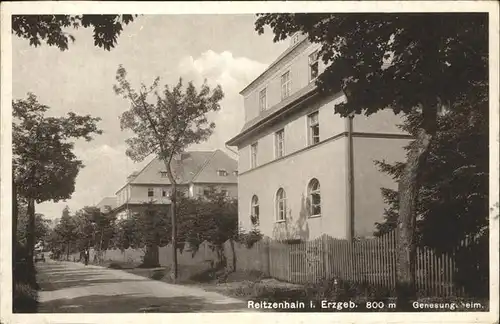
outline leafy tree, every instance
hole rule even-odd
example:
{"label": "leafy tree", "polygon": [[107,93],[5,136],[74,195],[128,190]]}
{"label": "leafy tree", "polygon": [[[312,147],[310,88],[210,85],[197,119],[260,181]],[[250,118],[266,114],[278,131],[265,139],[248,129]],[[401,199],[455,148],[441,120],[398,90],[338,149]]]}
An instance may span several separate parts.
{"label": "leafy tree", "polygon": [[[74,145],[70,140],[82,138],[88,141],[92,139],[92,134],[99,134],[103,132],[97,128],[96,123],[101,119],[88,116],[80,116],[70,111],[67,117],[48,117],[44,115],[48,112],[49,107],[39,103],[35,95],[29,92],[27,99],[13,101],[13,166],[15,193],[26,200],[28,217],[27,230],[27,246],[29,266],[33,266],[34,233],[35,223],[35,204],[51,200],[55,202],[70,198],[75,188],[75,179],[83,164],[72,152]],[[13,202],[17,206],[17,197],[13,197]],[[14,243],[17,238],[13,237]]]}
{"label": "leafy tree", "polygon": [[[49,224],[50,220],[44,218],[44,214],[35,213],[35,232],[34,234],[35,238],[35,242],[46,242],[50,233]],[[28,221],[27,208],[25,205],[19,207],[19,210],[17,228],[17,240],[20,242],[27,242],[28,233],[26,231]]]}
{"label": "leafy tree", "polygon": [[138,230],[137,217],[132,216],[118,221],[117,224],[117,229],[114,238],[114,246],[118,248],[122,251],[129,248],[142,248],[143,246],[141,242],[140,234]]}
{"label": "leafy tree", "polygon": [[224,243],[229,240],[231,243],[238,238],[238,214],[237,201],[229,198],[223,193],[212,187],[206,197],[198,199],[183,197],[179,202],[179,236],[195,251],[198,249],[200,244],[205,241],[209,242],[217,253],[219,261],[223,264],[226,262],[224,252]]}
{"label": "leafy tree", "polygon": [[[181,78],[173,89],[166,85],[162,92],[158,91],[160,78],[156,78],[151,86],[147,87],[143,84],[138,92],[132,88],[127,78],[126,70],[120,65],[116,75],[117,83],[114,88],[117,95],[122,95],[130,104],[130,109],[121,115],[121,128],[130,130],[136,133],[134,137],[127,139],[128,148],[125,154],[135,161],[141,161],[151,154],[157,155],[163,162],[172,188],[170,214],[171,212],[173,259],[172,276],[175,281],[177,277],[177,255],[176,251],[177,243],[176,215],[177,177],[171,165],[174,157],[182,153],[189,145],[205,141],[214,132],[215,123],[209,123],[206,114],[220,109],[220,102],[224,96],[220,85],[212,90],[205,82],[198,91],[190,81],[184,91]],[[154,99],[149,99],[151,94]]]}
{"label": "leafy tree", "polygon": [[306,33],[310,41],[321,44],[319,55],[327,66],[316,82],[319,92],[326,95],[343,90],[348,102],[335,106],[335,112],[345,117],[355,118],[355,114],[364,114],[368,116],[384,108],[390,108],[396,113],[409,113],[417,109],[422,115],[416,138],[407,156],[407,161],[399,181],[398,243],[397,294],[403,304],[415,296],[415,256],[416,252],[415,237],[416,211],[420,181],[421,171],[426,162],[430,144],[436,132],[438,111],[445,108],[453,111],[464,97],[471,98],[488,88],[480,87],[488,81],[488,14],[478,13],[398,14],[376,13],[330,14],[284,14],[259,14],[256,21],[256,29],[260,34],[264,32],[264,26],[270,26],[275,36],[274,41],[282,40],[296,32]]}
{"label": "leafy tree", "polygon": [[[422,173],[422,185],[419,192],[417,208],[416,237],[417,244],[431,247],[439,252],[456,253],[456,274],[454,278],[472,294],[476,295],[487,294],[489,264],[488,260],[489,206],[489,148],[488,144],[489,130],[489,109],[487,93],[483,91],[483,97],[471,98],[470,102],[463,102],[454,109],[438,118],[436,135],[430,143],[429,159]],[[398,192],[384,187],[381,191],[388,205],[385,211],[384,222],[377,224],[376,235],[382,235],[396,228],[398,215]],[[389,164],[383,161],[378,161],[381,170],[390,175],[397,181],[404,170],[405,163]],[[411,134],[417,131],[421,116],[420,114],[409,115],[402,129]],[[457,249],[465,238],[471,242],[468,248]]]}
{"label": "leafy tree", "polygon": [[116,222],[116,227],[109,244],[124,251],[126,248],[143,249],[145,253],[144,258],[143,267],[155,267],[159,266],[159,262],[158,247],[167,245],[170,241],[169,234],[171,231],[171,224],[168,215],[162,206],[149,202],[136,209],[129,217],[120,220]]}
{"label": "leafy tree", "polygon": [[159,251],[157,247],[167,245],[169,241],[169,232],[171,232],[171,223],[168,217],[167,211],[159,206],[149,202],[141,211],[132,216],[134,218],[139,236],[139,245],[145,249],[145,254],[143,266],[148,267],[155,267],[159,266]]}
{"label": "leafy tree", "polygon": [[75,243],[78,236],[77,228],[77,224],[74,218],[70,215],[70,211],[67,205],[63,211],[59,224],[55,227],[54,231],[59,238],[59,242],[63,244],[61,247],[61,251],[66,251],[66,256],[69,260],[69,255],[71,251],[71,243]]}
{"label": "leafy tree", "polygon": [[87,213],[83,210],[78,210],[72,218],[75,225],[75,242],[76,250],[80,251],[80,253],[87,251],[92,247],[95,246],[95,226],[92,220],[91,214]]}
{"label": "leafy tree", "polygon": [[[28,220],[27,207],[25,203],[21,201],[18,210],[18,216],[14,219],[18,219],[17,228],[15,235],[17,241],[12,243],[15,243],[15,248],[13,248],[13,261],[14,265],[17,263],[22,263],[27,262],[27,246],[26,246],[28,234],[26,231]],[[49,220],[44,218],[44,215],[36,213],[35,216],[35,226],[34,230],[35,242],[42,242],[44,247],[48,246],[50,235]]]}
{"label": "leafy tree", "polygon": [[14,15],[12,18],[12,33],[21,38],[28,39],[31,45],[37,47],[44,42],[50,46],[56,46],[62,51],[67,50],[69,41],[75,42],[75,38],[69,33],[64,29],[72,28],[76,29],[81,28],[93,28],[94,45],[109,51],[117,45],[117,39],[123,30],[123,26],[128,24],[133,21],[134,15]]}

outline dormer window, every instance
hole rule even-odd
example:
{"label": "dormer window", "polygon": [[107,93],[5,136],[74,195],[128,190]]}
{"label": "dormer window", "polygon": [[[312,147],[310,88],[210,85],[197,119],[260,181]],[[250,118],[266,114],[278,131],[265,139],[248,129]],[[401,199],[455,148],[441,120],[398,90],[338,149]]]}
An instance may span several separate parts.
{"label": "dormer window", "polygon": [[228,174],[226,170],[225,170],[219,169],[221,170],[217,170],[217,174],[220,176],[227,176]]}
{"label": "dormer window", "polygon": [[291,42],[291,46],[293,46],[299,42],[299,33],[295,33],[292,37]]}
{"label": "dormer window", "polygon": [[167,172],[166,171],[162,171],[160,172],[161,178],[167,178],[168,176]]}

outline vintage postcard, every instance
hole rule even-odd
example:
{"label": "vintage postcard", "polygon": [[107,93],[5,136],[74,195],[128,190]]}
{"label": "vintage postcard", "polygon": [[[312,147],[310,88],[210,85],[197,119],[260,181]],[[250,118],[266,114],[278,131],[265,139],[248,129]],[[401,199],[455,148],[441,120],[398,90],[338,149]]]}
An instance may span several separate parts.
{"label": "vintage postcard", "polygon": [[498,323],[499,203],[499,5],[493,1],[171,2],[28,1],[1,3],[1,323],[59,323],[214,322],[333,322]]}

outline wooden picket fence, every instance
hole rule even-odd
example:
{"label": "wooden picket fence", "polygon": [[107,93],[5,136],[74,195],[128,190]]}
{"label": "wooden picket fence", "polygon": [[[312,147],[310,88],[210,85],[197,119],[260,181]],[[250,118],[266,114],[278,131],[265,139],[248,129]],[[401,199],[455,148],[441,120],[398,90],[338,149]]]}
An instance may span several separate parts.
{"label": "wooden picket fence", "polygon": [[[357,283],[363,283],[395,289],[396,284],[396,232],[393,231],[381,237],[358,239],[352,242],[345,240],[332,238],[325,235],[315,240],[293,244],[267,240],[262,240],[249,249],[239,244],[235,246],[236,266],[238,270],[257,270],[277,279],[300,284],[321,282],[322,280],[335,278]],[[417,248],[416,269],[416,288],[421,296],[460,296],[464,294],[462,287],[458,287],[454,282],[454,275],[455,265],[453,255],[443,253],[439,254],[428,248]],[[232,256],[227,248],[226,257],[232,262]],[[463,241],[460,246],[466,246],[469,241]]]}
{"label": "wooden picket fence", "polygon": [[[276,279],[298,284],[315,283],[334,278],[356,283],[362,283],[394,289],[396,285],[396,232],[393,231],[380,237],[357,239],[352,242],[341,239],[336,239],[325,235],[315,240],[295,243],[288,243],[264,239],[256,243],[250,248],[238,243],[227,241],[223,246],[228,268],[236,264],[236,270],[256,270]],[[456,284],[455,275],[455,260],[452,254],[439,254],[428,248],[417,248],[416,263],[416,286],[419,296],[461,296],[465,294],[464,289]],[[197,251],[186,250],[177,252],[179,265],[211,267],[217,262],[218,257],[208,242],[203,242]],[[122,251],[114,249],[106,251],[103,256],[103,260],[110,261],[131,262],[138,263],[142,261],[144,251],[140,249],[129,249]],[[170,246],[160,247],[160,265],[169,266],[173,260]],[[473,242],[464,239],[456,249],[467,248]],[[78,261],[79,255],[75,254],[70,257]],[[95,253],[91,250],[91,260]]]}

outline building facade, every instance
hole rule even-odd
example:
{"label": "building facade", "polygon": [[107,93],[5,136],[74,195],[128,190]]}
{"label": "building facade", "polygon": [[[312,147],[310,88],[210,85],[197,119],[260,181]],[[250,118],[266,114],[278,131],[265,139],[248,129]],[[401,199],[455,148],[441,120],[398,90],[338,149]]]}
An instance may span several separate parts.
{"label": "building facade", "polygon": [[[210,189],[225,193],[230,198],[237,198],[237,161],[230,157],[220,149],[215,151],[193,151],[180,154],[172,160],[172,168],[176,179],[177,189],[192,198],[201,198],[209,194]],[[140,210],[149,202],[159,205],[167,205],[171,203],[170,198],[171,184],[168,178],[164,163],[155,157],[151,162],[144,167],[141,171],[132,173],[127,179],[127,183],[116,192],[116,203],[112,211],[116,214],[118,219],[123,219]]]}
{"label": "building facade", "polygon": [[317,55],[320,45],[310,43],[302,34],[292,37],[292,44],[275,62],[240,93],[244,97],[245,125],[240,133],[226,143],[230,146],[237,146],[239,155],[238,168],[238,202],[240,226],[247,230],[257,225],[263,234],[275,239],[295,239],[310,240],[325,234],[338,238],[351,238],[357,236],[371,236],[375,229],[375,222],[382,222],[385,205],[381,193],[381,187],[396,188],[392,178],[380,172],[373,160],[383,160],[387,162],[404,161],[405,157],[404,147],[411,138],[397,127],[403,120],[389,109],[370,116],[358,115],[351,118],[343,118],[333,112],[336,105],[347,99],[342,92],[328,97],[320,97],[316,91],[315,80],[325,67]]}

